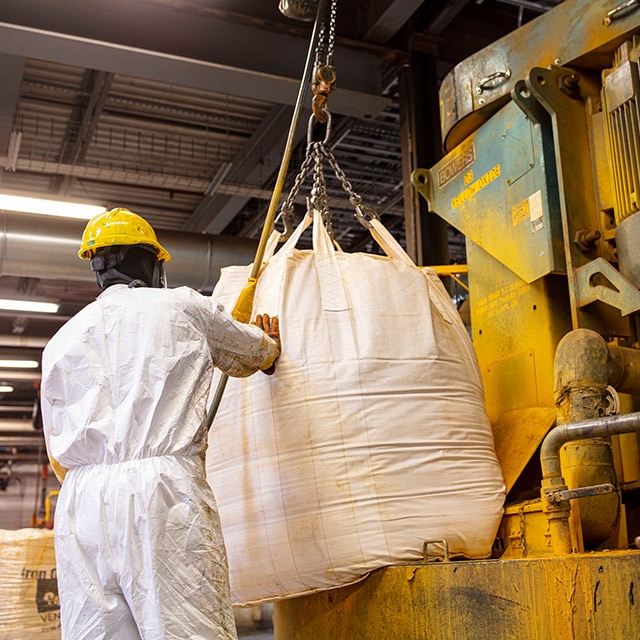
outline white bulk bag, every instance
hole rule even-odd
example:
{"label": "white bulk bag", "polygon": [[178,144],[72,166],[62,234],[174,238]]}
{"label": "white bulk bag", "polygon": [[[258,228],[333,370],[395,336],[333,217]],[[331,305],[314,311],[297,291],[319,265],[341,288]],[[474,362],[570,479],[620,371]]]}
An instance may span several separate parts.
{"label": "white bulk bag", "polygon": [[25,640],[33,638],[40,640],[60,640],[60,608],[56,574],[56,565],[54,547],[54,535],[52,531],[37,529],[21,529],[19,530],[0,530],[0,640]]}
{"label": "white bulk bag", "polygon": [[[233,603],[246,604],[289,597],[347,584],[382,566],[422,560],[424,540],[447,539],[450,553],[475,558],[488,557],[502,513],[504,487],[483,402],[483,390],[475,355],[465,327],[435,272],[417,267],[379,221],[371,220],[371,233],[389,257],[335,251],[318,212],[314,214],[313,251],[294,248],[309,219],[309,215],[275,256],[269,257],[258,281],[253,311],[279,316],[283,348],[273,377],[258,373],[246,379],[230,379],[210,433],[207,467],[209,481],[216,495],[229,559]],[[249,276],[250,267],[225,268],[213,295],[231,309]]]}

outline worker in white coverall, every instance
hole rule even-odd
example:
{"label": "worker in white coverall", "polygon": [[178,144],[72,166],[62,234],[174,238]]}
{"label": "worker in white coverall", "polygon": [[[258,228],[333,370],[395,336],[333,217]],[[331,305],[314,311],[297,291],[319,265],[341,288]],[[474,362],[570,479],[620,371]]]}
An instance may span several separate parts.
{"label": "worker in white coverall", "polygon": [[230,601],[226,555],[214,496],[205,478],[204,456],[207,440],[206,416],[214,365],[230,376],[245,377],[259,370],[271,371],[280,349],[277,319],[259,315],[259,327],[236,322],[216,301],[187,288],[165,289],[163,266],[170,258],[147,221],[125,209],[116,209],[93,218],[85,228],[79,256],[90,261],[103,293],[63,326],[43,350],[42,409],[47,449],[55,468],[64,481],[56,508],[55,537],[63,640],[236,639],[234,619]]}

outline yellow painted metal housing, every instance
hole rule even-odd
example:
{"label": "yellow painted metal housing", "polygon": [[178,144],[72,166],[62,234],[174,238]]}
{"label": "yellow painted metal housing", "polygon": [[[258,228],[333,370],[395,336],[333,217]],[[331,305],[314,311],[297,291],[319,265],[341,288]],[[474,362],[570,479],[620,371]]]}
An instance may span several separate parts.
{"label": "yellow painted metal housing", "polygon": [[354,640],[628,640],[640,638],[640,552],[609,552],[535,559],[437,563],[385,568],[372,573],[365,581],[346,587],[277,603],[274,609],[275,640],[334,640],[339,637]]}
{"label": "yellow painted metal housing", "polygon": [[[637,228],[629,223],[639,222],[640,130],[640,8],[613,9],[623,3],[566,0],[528,27],[471,57],[442,84],[443,129],[448,154],[431,169],[415,169],[411,180],[431,209],[466,236],[471,327],[498,456],[509,495],[491,561],[448,561],[381,568],[354,585],[275,603],[275,640],[640,640],[640,551],[629,549],[640,536],[640,437],[620,430],[610,435],[579,431],[580,440],[553,440],[565,427],[636,411],[640,402],[640,287],[629,274],[640,273]],[[629,268],[623,270],[618,230],[624,223]],[[483,87],[483,77],[502,78],[494,88]],[[550,429],[555,450],[546,451]],[[567,335],[574,346],[562,354]],[[584,345],[596,336],[595,352]],[[615,389],[626,396],[618,407]],[[459,271],[440,269],[447,276]]]}

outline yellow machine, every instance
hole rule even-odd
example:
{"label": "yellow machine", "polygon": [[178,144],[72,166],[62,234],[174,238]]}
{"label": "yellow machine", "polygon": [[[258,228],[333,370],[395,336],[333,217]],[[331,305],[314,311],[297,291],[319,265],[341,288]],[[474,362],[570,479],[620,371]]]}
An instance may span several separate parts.
{"label": "yellow machine", "polygon": [[466,236],[473,339],[484,381],[487,407],[509,495],[492,558],[484,561],[445,560],[380,569],[355,585],[276,603],[274,615],[277,640],[321,640],[580,639],[633,640],[640,638],[640,470],[639,430],[640,356],[640,0],[566,0],[559,6],[458,65],[443,82],[440,92],[442,131],[447,154],[433,169],[416,169],[411,180],[433,210]]}

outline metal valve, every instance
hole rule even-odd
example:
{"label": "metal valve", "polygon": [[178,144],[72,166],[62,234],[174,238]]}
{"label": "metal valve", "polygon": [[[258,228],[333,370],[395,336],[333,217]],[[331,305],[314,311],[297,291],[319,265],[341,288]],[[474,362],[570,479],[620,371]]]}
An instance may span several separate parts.
{"label": "metal valve", "polygon": [[613,484],[609,483],[602,484],[579,488],[555,491],[550,492],[545,494],[549,503],[556,504],[568,500],[591,496],[602,495],[614,492],[615,488]]}

